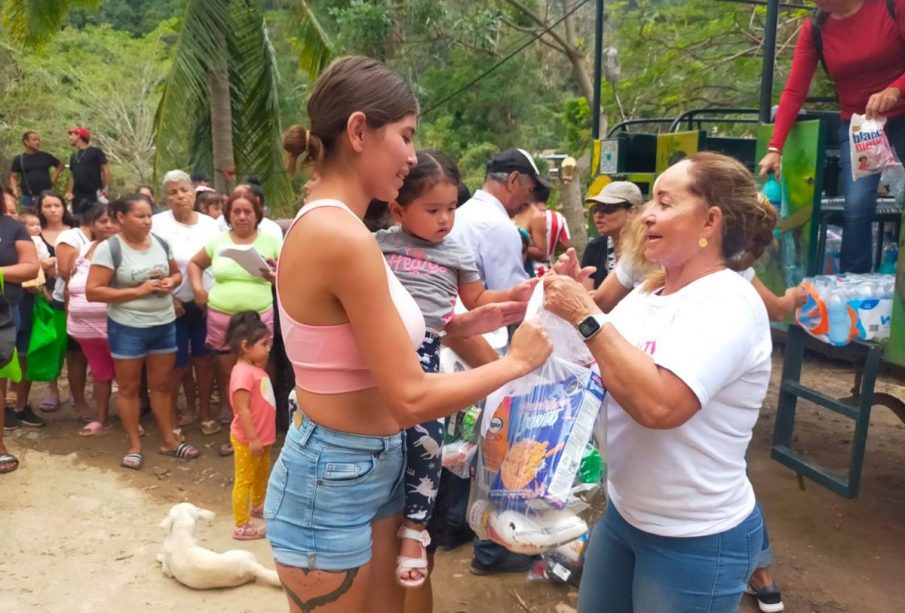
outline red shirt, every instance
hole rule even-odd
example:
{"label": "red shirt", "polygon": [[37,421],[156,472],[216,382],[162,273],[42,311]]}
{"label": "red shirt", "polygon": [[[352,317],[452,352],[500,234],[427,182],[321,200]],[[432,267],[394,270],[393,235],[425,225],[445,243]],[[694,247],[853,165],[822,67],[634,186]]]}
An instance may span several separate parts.
{"label": "red shirt", "polygon": [[[905,93],[905,0],[896,0],[896,22],[891,18],[885,0],[866,0],[857,12],[841,20],[828,16],[821,26],[824,61],[837,89],[842,119],[848,121],[853,113],[863,114],[869,97],[889,87],[894,87]],[[813,43],[812,22],[810,18],[804,23],[798,38],[793,58],[791,71],[781,96],[770,146],[781,149],[806,98],[811,81],[819,62]],[[895,106],[884,114],[888,117],[905,116],[905,95],[903,95]]]}

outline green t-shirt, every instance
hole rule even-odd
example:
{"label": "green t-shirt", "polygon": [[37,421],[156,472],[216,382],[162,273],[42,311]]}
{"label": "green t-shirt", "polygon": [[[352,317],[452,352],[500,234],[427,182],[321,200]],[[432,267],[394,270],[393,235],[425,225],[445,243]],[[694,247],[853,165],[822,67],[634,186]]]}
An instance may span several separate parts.
{"label": "green t-shirt", "polygon": [[[235,244],[228,230],[210,241],[205,248],[212,261],[211,269],[215,282],[209,293],[209,306],[224,313],[233,314],[250,309],[260,313],[272,309],[273,305],[272,287],[270,282],[251,275],[231,258],[219,256],[221,249]],[[276,259],[279,255],[280,243],[272,236],[259,231],[252,247],[265,259],[270,258]]]}
{"label": "green t-shirt", "polygon": [[[112,285],[122,288],[138,287],[150,278],[162,278],[170,275],[169,262],[173,257],[168,244],[166,249],[155,237],[151,237],[151,247],[146,250],[135,250],[120,238],[122,258],[119,267],[115,269],[108,241],[101,242],[95,249],[91,259],[93,264],[115,270]],[[171,294],[152,294],[119,304],[109,304],[107,309],[109,318],[122,325],[142,328],[169,323],[175,320],[175,312]]]}

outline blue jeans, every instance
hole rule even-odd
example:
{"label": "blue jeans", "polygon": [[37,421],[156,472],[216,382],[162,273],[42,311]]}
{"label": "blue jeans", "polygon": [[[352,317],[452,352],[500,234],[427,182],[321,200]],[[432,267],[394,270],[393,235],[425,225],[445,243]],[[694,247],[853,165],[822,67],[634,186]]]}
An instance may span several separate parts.
{"label": "blue jeans", "polygon": [[177,352],[176,339],[176,327],[174,322],[139,328],[118,323],[108,317],[107,323],[108,339],[112,357],[119,360],[144,358],[149,354],[160,354],[173,353]]}
{"label": "blue jeans", "polygon": [[628,524],[610,501],[603,519],[592,530],[586,553],[584,570],[579,590],[578,613],[736,613],[747,582],[758,564],[763,542],[763,521],[759,506],[736,527],[721,533],[700,537],[682,538],[664,537],[645,532]]}
{"label": "blue jeans", "polygon": [[[843,213],[843,230],[840,267],[842,272],[866,273],[872,270],[872,233],[871,228],[875,215],[877,203],[877,194],[880,178],[879,173],[853,181],[850,154],[849,131],[850,122],[842,122],[839,129],[841,178],[845,201]],[[885,130],[889,141],[900,159],[905,161],[905,116],[887,120]]]}
{"label": "blue jeans", "polygon": [[[400,433],[386,437],[350,434],[326,428],[303,416],[300,425],[291,424],[279,457],[271,472],[263,510],[267,533],[276,563],[290,567],[336,571],[357,568],[370,561],[372,544],[371,522],[400,513],[404,504],[403,483],[405,460],[404,436]],[[290,415],[296,410],[296,400],[290,396]]]}

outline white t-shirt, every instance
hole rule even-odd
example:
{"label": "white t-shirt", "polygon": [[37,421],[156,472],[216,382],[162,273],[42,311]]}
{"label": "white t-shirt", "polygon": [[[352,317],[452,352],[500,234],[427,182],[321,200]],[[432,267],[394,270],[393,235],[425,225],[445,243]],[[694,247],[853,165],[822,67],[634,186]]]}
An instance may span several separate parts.
{"label": "white t-shirt", "polygon": [[[63,231],[58,236],[54,247],[57,248],[62,244],[69,245],[79,250],[85,245],[89,244],[92,240],[78,227],[73,227]],[[63,279],[59,277],[59,271],[57,268],[57,276],[52,294],[52,298],[58,302],[64,302],[65,298],[65,291],[66,283]]]}
{"label": "white t-shirt", "polygon": [[[172,212],[168,210],[152,216],[152,232],[169,243],[174,258],[179,268],[183,278],[181,283],[173,293],[174,297],[183,302],[193,301],[194,297],[187,272],[188,262],[212,239],[221,233],[216,220],[198,211],[196,224],[188,225],[176,221]],[[214,283],[208,268],[204,276],[204,283],[207,289]]]}
{"label": "white t-shirt", "polygon": [[652,356],[657,365],[672,372],[688,386],[700,401],[702,409],[679,427],[666,430],[648,429],[634,420],[611,395],[605,401],[600,419],[605,419],[609,496],[625,519],[639,530],[668,537],[694,537],[719,533],[737,526],[754,509],[755,497],[746,473],[745,454],[770,381],[772,344],[766,308],[751,284],[731,270],[721,270],[691,283],[674,294],[664,296],[636,289],[617,305],[610,315],[613,324],[629,343]]}
{"label": "white t-shirt", "polygon": [[488,290],[507,290],[528,279],[522,259],[522,240],[517,228],[512,222],[506,210],[500,201],[491,194],[483,190],[477,190],[473,196],[457,210],[455,222],[449,236],[463,245],[474,257],[481,277]]}
{"label": "white t-shirt", "polygon": [[[283,231],[279,224],[268,218],[264,217],[258,225],[258,231],[272,236],[276,238],[281,246],[284,238]],[[221,215],[216,221],[221,232],[228,231],[230,228],[227,222],[225,215]]]}

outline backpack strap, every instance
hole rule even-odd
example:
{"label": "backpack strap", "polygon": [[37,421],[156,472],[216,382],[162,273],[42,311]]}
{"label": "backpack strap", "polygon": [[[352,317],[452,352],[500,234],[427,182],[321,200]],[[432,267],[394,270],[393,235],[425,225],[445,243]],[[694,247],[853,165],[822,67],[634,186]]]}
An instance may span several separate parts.
{"label": "backpack strap", "polygon": [[113,265],[114,271],[118,269],[122,262],[122,245],[118,236],[119,235],[112,235],[107,240]]}
{"label": "backpack strap", "polygon": [[826,64],[823,52],[822,27],[828,16],[826,12],[820,9],[815,9],[811,18],[811,30],[813,46],[819,62],[829,80],[833,81]]}

